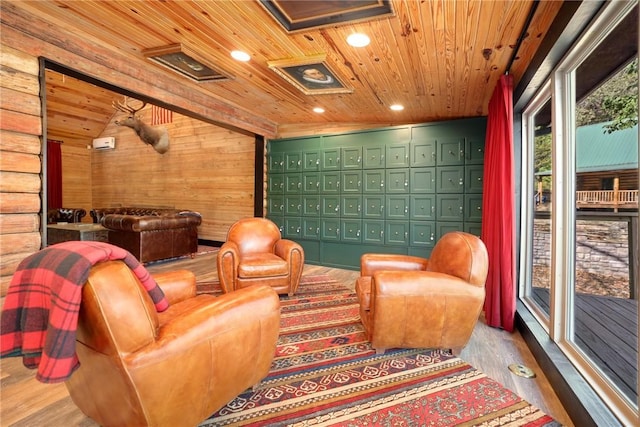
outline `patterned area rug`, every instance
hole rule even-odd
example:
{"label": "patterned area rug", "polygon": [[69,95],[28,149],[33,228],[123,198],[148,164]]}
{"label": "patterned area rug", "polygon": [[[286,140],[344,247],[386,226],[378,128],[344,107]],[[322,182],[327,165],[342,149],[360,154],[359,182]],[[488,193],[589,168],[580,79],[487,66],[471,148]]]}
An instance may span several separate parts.
{"label": "patterned area rug", "polygon": [[295,297],[281,297],[281,332],[270,374],[255,389],[246,391],[210,417],[200,427],[253,425],[258,426],[493,426],[499,425],[522,426],[560,426],[553,419],[448,351],[419,349],[397,349],[378,356],[368,343],[360,323],[356,296],[341,285],[324,276],[311,276],[301,283],[300,291]]}
{"label": "patterned area rug", "polygon": [[[347,292],[348,288],[337,282],[327,275],[308,275],[301,278],[300,284],[297,292],[294,298],[299,298],[300,296],[321,295],[327,295]],[[196,283],[198,293],[207,293],[216,295],[222,293],[220,285],[218,281],[202,281]],[[285,295],[280,298],[287,298]]]}

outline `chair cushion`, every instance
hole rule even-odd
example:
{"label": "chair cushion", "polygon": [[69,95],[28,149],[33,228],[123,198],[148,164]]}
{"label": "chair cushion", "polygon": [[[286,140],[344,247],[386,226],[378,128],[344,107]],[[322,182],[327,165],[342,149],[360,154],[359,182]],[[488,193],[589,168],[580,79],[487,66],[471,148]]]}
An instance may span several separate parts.
{"label": "chair cushion", "polygon": [[355,288],[359,303],[362,309],[366,310],[370,310],[371,290],[372,280],[371,276],[364,276],[357,279]]}
{"label": "chair cushion", "polygon": [[267,253],[246,256],[241,259],[238,268],[238,277],[243,278],[267,277],[274,276],[286,276],[289,271],[289,267],[286,261],[276,255]]}

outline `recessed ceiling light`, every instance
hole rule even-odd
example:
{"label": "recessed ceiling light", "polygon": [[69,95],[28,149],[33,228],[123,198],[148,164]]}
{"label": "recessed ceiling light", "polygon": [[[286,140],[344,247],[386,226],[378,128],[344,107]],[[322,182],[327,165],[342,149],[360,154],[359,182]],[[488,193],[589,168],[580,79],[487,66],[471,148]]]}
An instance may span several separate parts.
{"label": "recessed ceiling light", "polygon": [[250,55],[247,53],[242,51],[236,50],[235,50],[231,52],[231,56],[236,60],[245,62],[250,60]]}
{"label": "recessed ceiling light", "polygon": [[394,111],[400,111],[404,109],[404,106],[399,104],[394,104],[390,106],[390,109]]}
{"label": "recessed ceiling light", "polygon": [[354,47],[364,47],[368,45],[369,45],[370,41],[369,37],[365,34],[361,33],[354,33],[347,37],[347,40],[348,44]]}
{"label": "recessed ceiling light", "polygon": [[326,111],[322,108],[320,107],[317,107],[313,108],[313,111],[317,113],[323,113]]}

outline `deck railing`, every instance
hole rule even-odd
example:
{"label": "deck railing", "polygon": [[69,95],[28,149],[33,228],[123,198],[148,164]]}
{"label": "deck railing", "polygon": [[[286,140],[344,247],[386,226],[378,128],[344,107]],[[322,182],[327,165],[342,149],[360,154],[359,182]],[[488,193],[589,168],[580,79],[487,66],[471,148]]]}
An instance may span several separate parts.
{"label": "deck railing", "polygon": [[638,190],[590,190],[588,191],[576,191],[576,208],[583,208],[590,207],[595,208],[611,208],[615,209],[622,208],[638,208]]}

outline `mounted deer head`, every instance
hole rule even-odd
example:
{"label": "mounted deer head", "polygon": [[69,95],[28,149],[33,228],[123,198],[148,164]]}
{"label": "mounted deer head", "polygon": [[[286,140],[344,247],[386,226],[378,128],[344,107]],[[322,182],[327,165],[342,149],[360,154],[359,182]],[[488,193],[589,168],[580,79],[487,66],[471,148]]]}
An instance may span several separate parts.
{"label": "mounted deer head", "polygon": [[136,113],[144,108],[147,103],[143,102],[139,108],[133,108],[129,103],[129,98],[125,96],[123,101],[113,101],[112,106],[117,110],[128,114],[127,118],[123,120],[115,120],[116,125],[125,126],[132,128],[143,142],[152,146],[154,150],[161,154],[167,152],[169,148],[169,136],[166,127],[152,127],[144,123]]}

